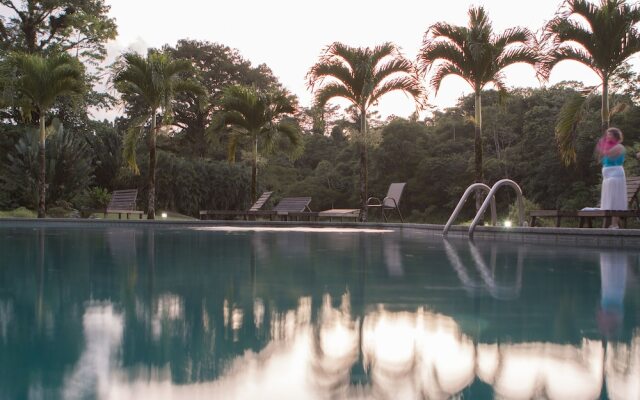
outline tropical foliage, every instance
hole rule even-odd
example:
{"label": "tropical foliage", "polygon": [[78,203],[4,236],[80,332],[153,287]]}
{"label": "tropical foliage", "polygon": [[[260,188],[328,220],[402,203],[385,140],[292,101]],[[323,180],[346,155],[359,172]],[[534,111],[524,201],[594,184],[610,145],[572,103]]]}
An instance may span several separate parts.
{"label": "tropical foliage", "polygon": [[36,54],[12,53],[4,61],[1,74],[2,85],[9,97],[9,101],[20,108],[24,119],[29,120],[34,116],[38,118],[39,126],[39,140],[38,161],[39,165],[38,186],[38,218],[45,218],[46,196],[46,159],[45,150],[47,131],[47,114],[56,101],[62,96],[70,94],[81,94],[84,90],[83,68],[79,62],[65,53],[56,54],[46,57]]}
{"label": "tropical foliage", "polygon": [[[579,0],[566,1],[538,39],[521,27],[495,33],[483,8],[471,8],[467,27],[438,22],[426,30],[416,68],[391,42],[375,47],[353,47],[337,42],[327,47],[305,77],[315,99],[311,107],[301,107],[266,65],[252,65],[239,51],[218,43],[185,39],[141,55],[125,52],[112,67],[111,81],[121,97],[117,100],[96,84],[104,68],[106,41],[117,34],[104,0],[0,1],[4,16],[0,20],[0,210],[21,210],[2,215],[30,215],[24,208],[39,209],[38,192],[48,205],[39,215],[87,215],[104,207],[112,190],[138,188],[139,209],[146,207],[152,219],[156,208],[196,216],[201,209],[246,209],[259,191],[272,190],[275,203],[284,196],[312,196],[312,210],[361,206],[368,196],[383,196],[390,182],[408,182],[401,205],[403,214],[416,222],[444,222],[466,186],[478,179],[490,183],[507,176],[521,184],[529,207],[573,209],[597,205],[599,176],[592,149],[605,120],[623,130],[629,154],[640,150],[640,86],[637,71],[625,61],[638,50],[636,3],[609,0],[592,3]],[[450,75],[461,76],[474,91],[453,107],[403,118],[380,119],[375,106],[388,93],[399,90],[422,106],[426,105],[420,75],[436,92]],[[510,90],[506,97],[505,67],[520,62],[534,65],[544,79],[556,64],[565,59],[581,61],[603,78],[604,104],[594,89],[572,81],[548,87]],[[124,103],[124,112],[112,121],[98,121],[92,116],[98,107],[108,107],[116,101]],[[640,174],[638,161],[630,156],[624,164],[628,175]],[[510,192],[498,196],[499,212],[506,216]],[[44,162],[39,159],[41,137],[45,139]],[[470,219],[474,211],[471,205],[462,214]],[[570,134],[561,134],[562,125],[570,127]]]}
{"label": "tropical foliage", "polygon": [[[628,58],[640,51],[640,33],[636,26],[640,21],[640,5],[630,4],[623,0],[600,0],[599,5],[586,0],[567,0],[555,18],[550,21],[545,28],[549,57],[545,64],[547,71],[563,60],[572,60],[583,64],[595,72],[601,80],[602,93],[601,102],[601,132],[609,128],[611,112],[609,105],[610,96],[609,89],[610,80]],[[586,97],[590,90],[569,99],[559,116],[556,131],[559,148],[566,165],[576,161],[575,139],[576,129]]]}
{"label": "tropical foliage", "polygon": [[[475,154],[475,182],[484,182],[483,161],[482,108],[482,90],[489,84],[493,84],[501,93],[506,91],[503,70],[507,67],[516,63],[536,64],[541,60],[535,49],[530,46],[533,35],[526,29],[517,27],[509,29],[499,34],[494,33],[492,25],[483,7],[472,8],[468,12],[469,18],[468,27],[457,26],[442,22],[432,25],[426,33],[418,57],[421,70],[424,74],[431,73],[430,85],[437,93],[445,77],[452,75],[461,77],[472,87],[475,98],[474,116],[475,136],[474,144]],[[476,196],[477,201],[481,198]]]}
{"label": "tropical foliage", "polygon": [[166,121],[171,119],[173,103],[176,93],[181,91],[202,94],[202,90],[198,83],[187,76],[192,70],[192,64],[186,60],[175,60],[168,54],[154,51],[150,51],[146,58],[134,53],[127,53],[122,56],[122,60],[115,66],[114,81],[118,90],[126,96],[133,110],[137,104],[139,113],[131,124],[124,142],[124,156],[133,171],[139,172],[136,160],[136,146],[140,137],[146,130],[149,153],[148,184],[148,198],[147,219],[155,219],[156,144],[156,137],[162,126],[157,123],[157,114],[161,111]]}
{"label": "tropical foliage", "polygon": [[238,146],[246,143],[250,147],[251,159],[251,200],[256,201],[258,160],[259,153],[271,154],[279,146],[290,144],[290,154],[294,156],[300,149],[300,129],[297,123],[292,118],[296,110],[295,102],[291,95],[281,90],[260,91],[254,87],[235,85],[227,88],[222,95],[219,103],[222,110],[213,121],[211,128],[215,132],[223,128],[230,129],[228,149],[228,157],[230,161],[235,161]]}
{"label": "tropical foliage", "polygon": [[368,196],[368,179],[367,142],[368,138],[367,123],[367,113],[371,106],[376,105],[382,96],[394,91],[402,91],[413,97],[419,106],[423,100],[424,93],[413,64],[401,54],[397,46],[389,42],[372,48],[357,48],[336,42],[327,47],[320,59],[310,70],[307,75],[309,87],[315,92],[315,107],[322,108],[331,100],[335,98],[345,99],[353,106],[361,137],[359,148],[360,170],[360,202],[363,219],[366,220],[366,204]]}

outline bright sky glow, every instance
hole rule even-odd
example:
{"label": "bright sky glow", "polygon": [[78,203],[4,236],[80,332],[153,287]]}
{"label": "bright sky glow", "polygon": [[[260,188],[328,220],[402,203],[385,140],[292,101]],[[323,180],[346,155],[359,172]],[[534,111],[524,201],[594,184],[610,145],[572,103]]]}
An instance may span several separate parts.
{"label": "bright sky glow", "polygon": [[[560,4],[560,0],[521,1],[487,0],[475,3],[467,0],[450,0],[445,2],[402,0],[391,2],[379,0],[328,0],[318,3],[289,0],[243,0],[220,2],[149,0],[107,0],[111,7],[110,15],[117,19],[119,38],[109,46],[112,57],[127,48],[143,51],[150,46],[174,45],[179,39],[188,38],[221,43],[237,49],[255,65],[266,63],[286,87],[300,98],[301,105],[310,106],[312,97],[306,86],[304,76],[328,44],[338,41],[354,46],[373,46],[389,40],[400,46],[407,57],[415,59],[425,31],[433,23],[443,21],[459,25],[467,25],[467,9],[472,5],[483,5],[491,18],[496,32],[515,26],[522,26],[537,30],[554,15]],[[444,82],[438,95],[430,94],[430,103],[440,108],[453,106],[461,95],[470,93],[469,86],[459,78],[449,76]],[[554,69],[550,80],[551,84],[564,80],[579,80],[590,86],[598,83],[598,77],[587,68],[575,62],[564,62]],[[413,103],[400,92],[383,98],[378,109],[383,117],[393,114],[405,117],[414,111]],[[537,87],[539,84],[531,67],[517,64],[506,70],[507,84],[511,87]]]}

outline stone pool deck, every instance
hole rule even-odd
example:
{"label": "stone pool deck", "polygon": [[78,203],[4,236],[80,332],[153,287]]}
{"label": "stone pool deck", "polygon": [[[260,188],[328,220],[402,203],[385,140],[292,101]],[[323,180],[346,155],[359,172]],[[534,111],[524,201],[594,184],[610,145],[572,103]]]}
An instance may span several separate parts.
{"label": "stone pool deck", "polygon": [[[382,228],[407,231],[417,231],[430,237],[442,237],[443,225],[404,223],[384,223],[372,222],[366,223],[340,222],[270,221],[206,221],[196,220],[174,221],[157,220],[153,221],[143,220],[64,219],[47,218],[43,220],[34,219],[0,218],[0,227],[27,227],[31,228],[44,227],[94,228],[99,227],[151,226],[171,228],[182,228],[216,226],[223,226],[246,227],[250,226],[267,227],[328,227],[363,228]],[[510,228],[486,226],[478,226],[474,235],[474,241],[504,241],[518,243],[559,245],[593,247],[613,247],[640,250],[640,229],[619,229],[615,230],[594,228],[568,228],[514,227]],[[468,226],[451,226],[448,237],[458,239],[468,239]]]}

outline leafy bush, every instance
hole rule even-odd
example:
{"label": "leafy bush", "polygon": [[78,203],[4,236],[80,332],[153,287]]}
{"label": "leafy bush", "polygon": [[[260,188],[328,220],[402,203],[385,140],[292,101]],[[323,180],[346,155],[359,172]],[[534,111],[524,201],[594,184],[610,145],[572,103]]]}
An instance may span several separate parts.
{"label": "leafy bush", "polygon": [[74,199],[73,203],[78,209],[83,217],[88,217],[92,212],[97,210],[101,211],[106,209],[112,195],[106,189],[99,187],[92,187],[84,191]]}
{"label": "leafy bush", "polygon": [[[156,192],[156,209],[166,209],[193,216],[199,216],[199,210],[210,209],[247,209],[250,203],[250,171],[247,167],[222,161],[214,161],[203,159],[188,159],[164,152],[159,150],[157,159]],[[139,163],[142,175],[127,178],[127,185],[121,188],[140,187],[138,206],[142,209],[146,208],[147,200],[147,187],[146,189],[148,161],[143,160]]]}
{"label": "leafy bush", "polygon": [[0,217],[15,218],[35,218],[37,215],[35,211],[32,211],[24,207],[20,207],[10,211],[0,211]]}
{"label": "leafy bush", "polygon": [[[60,200],[71,200],[92,183],[93,171],[91,164],[91,156],[86,143],[69,132],[61,130],[50,135],[47,140],[46,157],[47,204],[52,204]],[[14,147],[13,151],[7,154],[0,175],[0,182],[8,195],[18,204],[31,208],[35,208],[37,204],[38,150],[38,133],[34,130],[30,129],[23,134]]]}

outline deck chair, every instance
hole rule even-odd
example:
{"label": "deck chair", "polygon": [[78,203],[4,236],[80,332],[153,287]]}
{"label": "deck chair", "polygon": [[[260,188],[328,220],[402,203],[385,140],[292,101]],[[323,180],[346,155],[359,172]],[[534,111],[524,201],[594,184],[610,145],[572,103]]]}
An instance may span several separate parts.
{"label": "deck chair", "polygon": [[268,191],[263,193],[256,201],[247,211],[235,210],[202,210],[199,212],[201,221],[203,219],[216,219],[210,217],[222,216],[233,217],[237,217],[239,216],[246,220],[251,216],[261,215],[262,209],[270,198],[273,192],[272,191]]}
{"label": "deck chair", "polygon": [[386,223],[388,220],[385,210],[389,210],[390,213],[396,210],[402,222],[404,222],[402,215],[399,208],[400,200],[406,183],[391,183],[386,196],[381,200],[375,197],[370,197],[367,201],[367,210],[370,208],[380,208],[382,216]]}
{"label": "deck chair", "polygon": [[580,220],[580,227],[584,227],[586,225],[591,229],[593,219],[598,218],[603,218],[603,228],[608,226],[611,217],[620,217],[623,227],[626,227],[627,218],[640,217],[640,203],[639,199],[640,193],[640,176],[630,176],[626,178],[627,192],[628,210],[583,210],[576,212]]}
{"label": "deck chair", "polygon": [[128,220],[130,214],[139,215],[139,219],[142,219],[143,211],[139,211],[135,210],[136,206],[136,201],[138,190],[136,189],[130,189],[126,190],[119,190],[113,191],[110,201],[104,213],[105,219],[108,213],[117,213],[120,220],[122,214],[126,214]]}
{"label": "deck chair", "polygon": [[301,218],[309,218],[316,217],[317,213],[312,212],[309,206],[312,197],[289,197],[281,199],[277,205],[272,210],[275,216],[279,216],[280,218],[285,220],[294,219],[298,220]]}

